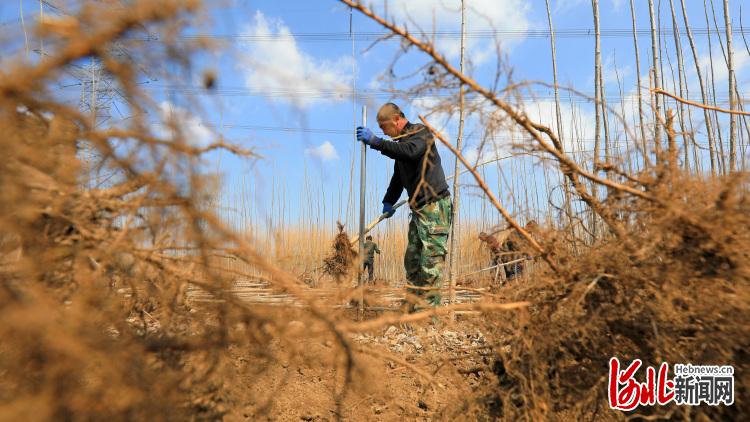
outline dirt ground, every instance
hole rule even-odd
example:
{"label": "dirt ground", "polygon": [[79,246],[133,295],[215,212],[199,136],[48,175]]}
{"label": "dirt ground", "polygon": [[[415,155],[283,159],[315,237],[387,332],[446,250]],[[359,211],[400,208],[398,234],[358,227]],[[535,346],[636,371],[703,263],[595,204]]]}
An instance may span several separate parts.
{"label": "dirt ground", "polygon": [[[476,390],[482,383],[492,363],[491,351],[480,328],[468,318],[460,317],[454,325],[428,323],[408,326],[391,326],[371,334],[359,334],[352,337],[353,343],[367,352],[356,354],[357,376],[367,381],[348,391],[340,406],[342,419],[355,421],[411,419],[420,420],[459,418],[462,406],[468,406],[462,399],[462,393]],[[335,389],[340,387],[343,371],[325,361],[296,356],[289,361],[277,365],[259,378],[245,378],[246,384],[233,389],[234,399],[246,399],[248,404],[242,414],[229,414],[227,420],[256,420],[323,421],[335,419],[337,410]],[[309,340],[302,346],[307,356],[325,356],[333,352],[331,340],[319,341]],[[236,351],[235,365],[239,368],[244,362],[241,351]],[[264,408],[264,402],[273,397],[272,407]],[[413,368],[418,368],[425,376],[416,373]],[[407,362],[394,362],[389,357]]]}
{"label": "dirt ground", "polygon": [[[248,372],[251,367],[251,358],[242,350],[232,349],[233,366],[239,376],[228,386],[229,396],[224,398],[237,410],[225,415],[225,421],[267,420],[282,421],[329,421],[338,419],[356,421],[427,420],[495,420],[502,417],[502,407],[493,391],[499,388],[503,370],[498,353],[508,353],[510,346],[497,336],[493,323],[480,314],[458,314],[453,323],[447,317],[419,323],[391,325],[369,333],[348,335],[354,350],[352,377],[342,396],[345,368],[343,355],[332,338],[299,335],[299,342],[281,344],[275,341],[269,349],[269,355],[282,356],[281,360],[268,365],[262,373]],[[317,329],[297,320],[289,323],[288,335],[300,334]],[[519,284],[512,283],[492,293],[501,296],[511,296]],[[489,283],[473,280],[467,284],[477,287]],[[620,420],[612,413],[602,420]],[[384,314],[380,311],[366,316],[372,318]]]}

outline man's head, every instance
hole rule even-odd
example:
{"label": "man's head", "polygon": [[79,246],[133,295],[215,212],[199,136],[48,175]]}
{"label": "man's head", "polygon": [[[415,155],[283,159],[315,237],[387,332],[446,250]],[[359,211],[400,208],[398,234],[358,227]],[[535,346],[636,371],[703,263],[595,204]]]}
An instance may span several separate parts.
{"label": "man's head", "polygon": [[385,103],[379,110],[377,116],[377,121],[380,128],[384,134],[390,137],[395,137],[399,135],[408,121],[403,113],[398,106],[392,103]]}
{"label": "man's head", "polygon": [[371,235],[368,235],[366,238],[366,240],[371,241],[373,239]]}
{"label": "man's head", "polygon": [[480,238],[478,239],[483,239],[487,238],[487,233],[485,232],[480,232],[478,237]]}

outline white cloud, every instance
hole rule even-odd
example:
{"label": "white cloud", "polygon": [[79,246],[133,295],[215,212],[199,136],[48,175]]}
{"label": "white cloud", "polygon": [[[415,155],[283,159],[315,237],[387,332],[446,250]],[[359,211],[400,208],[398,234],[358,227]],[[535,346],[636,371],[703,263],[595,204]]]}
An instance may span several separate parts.
{"label": "white cloud", "polygon": [[[214,136],[211,130],[204,125],[199,117],[192,114],[183,107],[177,106],[168,101],[162,101],[158,107],[161,123],[156,124],[152,127],[156,135],[162,138],[173,139],[181,135],[189,143],[196,146],[204,146],[209,144]],[[176,132],[171,129],[172,126],[177,127]]]}
{"label": "white cloud", "polygon": [[[493,118],[503,118],[505,113],[496,111],[493,106],[484,104],[476,104],[477,110],[468,117],[466,127],[471,130],[464,132],[465,140],[462,153],[471,162],[478,161],[484,161],[507,156],[513,152],[513,145],[535,143],[525,129],[509,121],[503,124],[491,134],[485,132],[491,125],[487,124],[486,120]],[[564,147],[567,152],[592,149],[595,135],[595,119],[593,107],[593,103],[573,103],[561,102],[561,112],[562,136],[558,133],[555,104],[554,100],[538,100],[524,103],[519,110],[524,113],[534,122],[547,126],[563,140]],[[494,117],[490,114],[499,114]]]}
{"label": "white cloud", "polygon": [[[705,84],[711,71],[711,59],[713,62],[714,77],[717,85],[724,87],[727,85],[728,77],[728,69],[722,53],[721,49],[714,49],[710,57],[706,54],[700,56],[698,61]],[[745,50],[735,50],[733,57],[733,64],[735,71],[735,77],[738,79],[744,72],[747,65],[750,64],[750,56]],[[694,69],[690,69],[690,73],[691,77],[696,77],[694,84],[697,88],[697,78],[695,74]]]}
{"label": "white cloud", "polygon": [[259,10],[254,17],[254,22],[246,27],[245,33],[257,37],[262,37],[269,40],[244,44],[245,50],[239,53],[240,70],[244,73],[245,84],[248,88],[267,94],[271,100],[289,103],[301,108],[305,108],[315,103],[329,101],[340,101],[346,99],[354,69],[352,59],[345,55],[335,61],[319,60],[300,50],[288,27],[280,20],[268,20]]}
{"label": "white cloud", "polygon": [[583,103],[581,107],[572,105],[561,101],[560,107],[562,135],[559,134],[557,128],[556,109],[554,100],[541,100],[525,104],[524,109],[529,117],[535,121],[551,128],[553,132],[563,139],[565,151],[591,150],[593,144],[593,140],[595,136],[595,117],[592,104]]}
{"label": "white cloud", "polygon": [[319,158],[323,161],[327,161],[338,160],[339,157],[334,145],[330,141],[326,141],[317,147],[304,149],[305,154],[311,156]]}
{"label": "white cloud", "polygon": [[[386,0],[389,17],[395,17],[400,24],[405,23],[411,32],[417,31],[414,24],[424,31],[450,32],[450,36],[436,36],[436,43],[439,50],[449,58],[459,57],[460,50],[461,0]],[[466,23],[466,31],[471,32],[496,30],[501,31],[526,31],[530,24],[528,18],[530,10],[529,2],[522,0],[467,0]],[[475,64],[480,64],[495,53],[493,40],[471,37],[467,37],[466,44],[467,52],[466,56],[471,58]],[[523,38],[515,34],[511,37],[499,35],[498,39],[506,49]],[[383,1],[375,10],[383,11]]]}

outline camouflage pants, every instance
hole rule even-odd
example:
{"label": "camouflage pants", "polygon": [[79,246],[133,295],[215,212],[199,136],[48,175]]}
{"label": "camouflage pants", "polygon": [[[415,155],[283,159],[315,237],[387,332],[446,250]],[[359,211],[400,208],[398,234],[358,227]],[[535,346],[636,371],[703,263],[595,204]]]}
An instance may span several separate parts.
{"label": "camouflage pants", "polygon": [[451,223],[452,205],[451,198],[447,197],[426,205],[412,212],[409,225],[408,240],[404,260],[406,275],[409,284],[421,287],[430,287],[436,290],[416,289],[407,289],[407,292],[422,297],[433,306],[439,306],[441,302],[440,290],[447,249],[447,242]]}

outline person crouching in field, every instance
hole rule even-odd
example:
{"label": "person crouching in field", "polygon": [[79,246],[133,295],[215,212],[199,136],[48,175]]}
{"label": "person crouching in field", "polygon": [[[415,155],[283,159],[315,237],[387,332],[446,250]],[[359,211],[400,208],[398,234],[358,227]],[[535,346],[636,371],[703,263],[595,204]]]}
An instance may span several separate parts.
{"label": "person crouching in field", "polygon": [[[501,281],[509,280],[522,274],[524,270],[524,260],[531,260],[530,250],[525,239],[523,239],[513,228],[509,228],[501,232],[501,239],[504,232],[507,236],[500,243],[494,235],[481,232],[478,237],[486,246],[492,256],[493,266],[502,266]],[[530,220],[524,228],[529,234],[534,235],[538,230],[538,225],[534,220]],[[497,281],[497,271],[495,278]]]}
{"label": "person crouching in field", "polygon": [[[526,265],[525,261],[532,259],[531,254],[531,249],[526,240],[521,237],[514,229],[504,242],[502,246],[503,254],[503,260],[505,267],[506,279],[511,279],[522,274]],[[523,228],[533,237],[538,231],[539,226],[534,220],[530,220]]]}
{"label": "person crouching in field", "polygon": [[490,235],[485,232],[480,232],[478,236],[479,240],[483,242],[486,246],[490,253],[492,257],[492,262],[493,266],[496,266],[502,264],[501,260],[502,252],[501,245],[494,236]]}
{"label": "person crouching in field", "polygon": [[[371,130],[363,127],[357,127],[357,139],[394,160],[394,172],[382,202],[383,206],[382,212],[389,218],[394,214],[393,206],[399,199],[404,189],[407,191],[411,213],[408,232],[408,242],[404,257],[404,264],[407,281],[412,288],[406,289],[410,293],[421,297],[434,307],[441,304],[440,290],[452,215],[452,204],[440,157],[431,132],[423,125],[410,123],[398,106],[392,103],[387,103],[380,108],[377,115],[377,122],[384,134],[392,138],[391,142],[375,136]],[[411,306],[411,311],[417,310],[415,306]]]}

